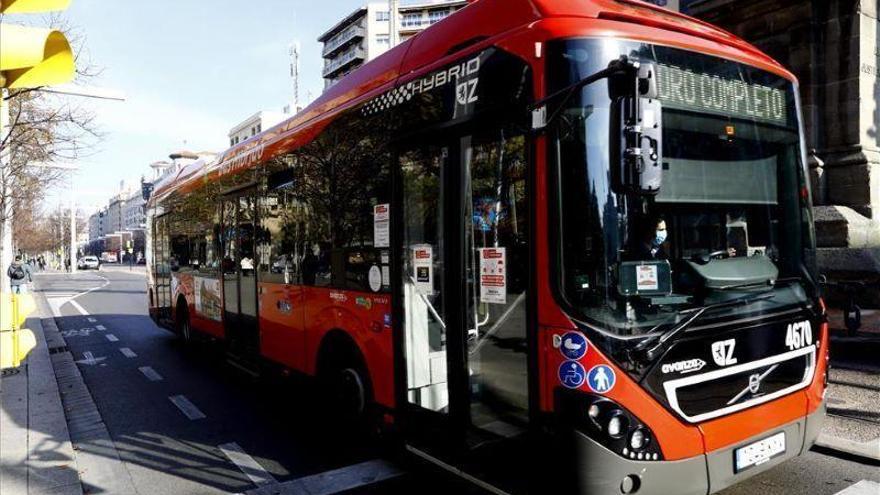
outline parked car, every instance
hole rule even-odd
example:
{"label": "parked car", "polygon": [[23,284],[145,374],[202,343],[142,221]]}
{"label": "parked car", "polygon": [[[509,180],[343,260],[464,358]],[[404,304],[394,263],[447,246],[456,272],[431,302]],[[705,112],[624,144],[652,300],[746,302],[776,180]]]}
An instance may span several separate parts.
{"label": "parked car", "polygon": [[78,260],[77,268],[81,270],[94,269],[100,269],[100,263],[99,259],[95,256],[84,256]]}

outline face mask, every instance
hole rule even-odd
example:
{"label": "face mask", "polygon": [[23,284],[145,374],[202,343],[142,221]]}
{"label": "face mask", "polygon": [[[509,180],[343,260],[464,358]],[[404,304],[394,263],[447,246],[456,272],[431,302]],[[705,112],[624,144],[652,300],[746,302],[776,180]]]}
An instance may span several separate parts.
{"label": "face mask", "polygon": [[667,231],[662,231],[658,230],[657,232],[656,230],[656,236],[654,242],[655,246],[659,246],[661,245],[666,241],[667,237]]}

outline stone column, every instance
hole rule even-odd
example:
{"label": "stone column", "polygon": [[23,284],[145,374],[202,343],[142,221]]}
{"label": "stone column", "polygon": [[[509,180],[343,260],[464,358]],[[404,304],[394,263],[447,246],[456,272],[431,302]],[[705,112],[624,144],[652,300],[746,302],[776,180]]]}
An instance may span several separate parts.
{"label": "stone column", "polygon": [[[799,78],[808,147],[816,150],[810,164],[814,195],[820,271],[833,281],[849,280],[880,281],[880,125],[880,47],[878,43],[878,0],[691,0],[683,2],[685,12],[726,29],[754,44],[792,71]],[[880,306],[880,286],[865,295],[866,302]]]}

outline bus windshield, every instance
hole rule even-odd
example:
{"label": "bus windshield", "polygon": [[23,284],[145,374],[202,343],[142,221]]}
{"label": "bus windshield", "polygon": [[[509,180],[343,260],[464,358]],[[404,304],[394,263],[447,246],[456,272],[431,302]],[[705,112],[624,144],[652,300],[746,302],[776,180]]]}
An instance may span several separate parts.
{"label": "bus windshield", "polygon": [[548,92],[553,93],[601,70],[620,56],[656,64],[658,99],[662,105],[662,184],[658,195],[631,194],[614,185],[609,141],[617,138],[614,107],[606,81],[588,85],[561,107],[550,131],[550,160],[558,192],[557,270],[560,294],[577,318],[614,335],[641,335],[673,326],[691,309],[761,292],[772,293],[746,305],[720,305],[715,317],[741,316],[745,313],[770,312],[807,303],[811,294],[814,239],[794,84],[784,78],[732,61],[671,48],[610,39],[574,39],[548,44]]}

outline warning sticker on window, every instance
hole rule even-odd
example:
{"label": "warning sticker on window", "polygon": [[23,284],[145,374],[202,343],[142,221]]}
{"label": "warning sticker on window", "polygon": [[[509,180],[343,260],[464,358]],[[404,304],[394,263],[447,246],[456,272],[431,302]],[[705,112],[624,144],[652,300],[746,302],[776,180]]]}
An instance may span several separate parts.
{"label": "warning sticker on window", "polygon": [[506,248],[479,248],[480,268],[480,301],[483,303],[494,304],[506,304]]}
{"label": "warning sticker on window", "polygon": [[390,204],[378,204],[374,206],[374,247],[380,248],[389,247],[390,245]]}
{"label": "warning sticker on window", "polygon": [[412,251],[413,277],[414,282],[419,291],[424,295],[433,295],[434,291],[433,282],[433,249],[431,245],[419,245],[413,247]]}
{"label": "warning sticker on window", "polygon": [[640,265],[636,267],[637,291],[655,291],[659,289],[658,270],[656,265]]}

